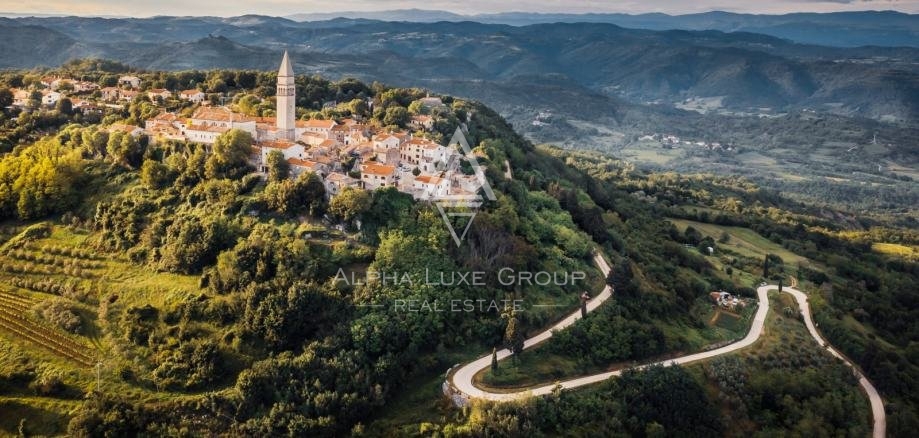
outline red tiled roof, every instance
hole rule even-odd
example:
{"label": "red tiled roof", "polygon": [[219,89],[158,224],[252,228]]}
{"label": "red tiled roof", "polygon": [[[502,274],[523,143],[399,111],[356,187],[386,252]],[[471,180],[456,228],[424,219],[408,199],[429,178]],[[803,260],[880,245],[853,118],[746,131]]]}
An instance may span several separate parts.
{"label": "red tiled roof", "polygon": [[431,175],[420,175],[415,177],[415,181],[427,184],[437,184],[444,180],[442,178]]}
{"label": "red tiled roof", "polygon": [[299,120],[295,122],[297,127],[306,128],[315,128],[330,129],[334,128],[338,124],[333,120],[324,120],[312,119],[307,121]]}
{"label": "red tiled roof", "polygon": [[366,164],[362,166],[362,173],[374,174],[375,175],[388,176],[392,175],[395,171],[395,167],[386,165],[374,164]]}
{"label": "red tiled roof", "polygon": [[287,161],[290,165],[302,167],[314,168],[318,163],[314,161],[297,159],[295,158],[288,158]]}
{"label": "red tiled roof", "polygon": [[298,144],[287,140],[270,140],[268,141],[263,141],[259,143],[260,146],[265,148],[278,149],[285,150],[289,148],[297,145]]}
{"label": "red tiled roof", "polygon": [[205,124],[197,125],[190,124],[186,126],[186,131],[192,131],[213,132],[217,132],[222,133],[230,130],[230,128],[213,125],[203,125]]}
{"label": "red tiled roof", "polygon": [[199,107],[194,113],[191,118],[201,120],[218,121],[227,122],[232,120],[234,122],[250,122],[255,120],[254,118],[246,115],[232,112],[231,110],[225,107]]}

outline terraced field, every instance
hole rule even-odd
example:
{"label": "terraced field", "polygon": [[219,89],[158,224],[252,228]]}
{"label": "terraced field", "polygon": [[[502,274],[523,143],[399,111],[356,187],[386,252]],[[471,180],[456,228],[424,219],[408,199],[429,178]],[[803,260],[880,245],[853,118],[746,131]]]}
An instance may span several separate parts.
{"label": "terraced field", "polygon": [[93,366],[97,360],[94,348],[82,342],[80,337],[68,333],[32,315],[32,309],[44,299],[64,295],[65,286],[97,278],[104,267],[103,262],[86,250],[69,246],[39,245],[33,242],[7,243],[0,251],[0,274],[3,284],[7,286],[0,290],[0,330],[49,351],[54,354],[83,366]]}
{"label": "terraced field", "polygon": [[0,291],[0,329],[6,331],[40,346],[58,355],[86,366],[94,365],[94,358],[89,354],[90,348],[78,342],[59,330],[48,327],[25,316],[29,313],[30,308],[35,304],[34,300],[13,293]]}

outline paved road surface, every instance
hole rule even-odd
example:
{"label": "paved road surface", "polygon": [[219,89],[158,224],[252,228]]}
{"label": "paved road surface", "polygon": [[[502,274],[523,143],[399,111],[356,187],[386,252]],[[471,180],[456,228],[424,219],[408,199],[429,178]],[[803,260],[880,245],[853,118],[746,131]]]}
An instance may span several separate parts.
{"label": "paved road surface", "polygon": [[[563,388],[574,388],[603,381],[621,374],[622,370],[611,371],[558,382],[516,392],[501,393],[489,392],[476,387],[473,383],[474,375],[491,365],[490,354],[462,366],[449,374],[445,390],[450,390],[455,399],[466,400],[473,398],[501,401],[507,401],[525,397],[550,394],[558,384]],[[883,438],[886,433],[886,418],[882,401],[875,387],[842,355],[825,341],[818,332],[812,320],[806,294],[793,288],[786,287],[782,290],[792,295],[797,301],[802,313],[807,328],[813,338],[833,355],[851,367],[858,378],[859,383],[867,394],[870,402],[874,421],[873,438]],[[768,285],[757,288],[759,303],[750,331],[744,338],[736,342],[716,349],[658,362],[663,365],[686,364],[733,352],[749,346],[756,342],[763,332],[766,316],[769,310],[768,291],[779,288],[775,285]],[[550,328],[525,341],[524,348],[528,349],[550,338],[553,331],[568,327],[582,316],[579,309]],[[587,303],[588,312],[592,311],[612,296],[612,289],[607,285],[600,294]],[[594,260],[604,275],[608,275],[610,268],[601,255],[597,254]],[[496,351],[499,360],[509,357],[512,353],[507,349]]]}

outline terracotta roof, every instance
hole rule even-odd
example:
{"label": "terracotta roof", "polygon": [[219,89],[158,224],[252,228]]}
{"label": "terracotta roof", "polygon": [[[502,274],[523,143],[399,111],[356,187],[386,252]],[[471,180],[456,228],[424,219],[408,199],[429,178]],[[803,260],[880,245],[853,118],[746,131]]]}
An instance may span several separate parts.
{"label": "terracotta roof", "polygon": [[275,140],[263,141],[259,143],[260,146],[265,148],[286,150],[287,149],[294,146],[297,146],[297,143],[292,142],[288,140],[282,140]]}
{"label": "terracotta roof", "polygon": [[295,158],[288,158],[287,161],[290,165],[302,167],[314,168],[318,163],[314,161],[297,159]]}
{"label": "terracotta roof", "polygon": [[192,131],[213,132],[217,132],[221,133],[229,131],[230,128],[213,125],[204,125],[206,124],[196,125],[190,124],[186,126],[186,131]]}
{"label": "terracotta roof", "polygon": [[195,95],[199,93],[203,93],[203,92],[197,89],[190,89],[188,90],[184,90],[179,93],[180,94],[186,96],[190,96]]}
{"label": "terracotta roof", "polygon": [[324,120],[312,119],[310,120],[299,120],[295,122],[297,127],[306,128],[314,128],[331,129],[338,124],[333,120]]}
{"label": "terracotta roof", "polygon": [[178,116],[174,113],[166,112],[158,114],[152,120],[169,122],[173,122],[177,120],[178,120]]}
{"label": "terracotta roof", "polygon": [[234,122],[249,122],[254,121],[254,118],[246,115],[232,112],[231,110],[225,107],[199,107],[190,118],[200,120],[217,121],[228,122],[232,120]]}
{"label": "terracotta roof", "polygon": [[426,184],[437,184],[444,180],[442,178],[431,175],[420,175],[415,177],[415,182],[420,182]]}
{"label": "terracotta roof", "polygon": [[375,175],[387,176],[392,175],[395,171],[395,167],[386,165],[374,164],[368,164],[362,165],[362,173],[374,174]]}

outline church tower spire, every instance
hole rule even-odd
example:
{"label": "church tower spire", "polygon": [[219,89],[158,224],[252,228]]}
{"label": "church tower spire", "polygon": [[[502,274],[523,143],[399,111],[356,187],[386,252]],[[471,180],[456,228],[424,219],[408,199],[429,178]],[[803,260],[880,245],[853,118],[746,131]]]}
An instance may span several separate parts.
{"label": "church tower spire", "polygon": [[276,104],[277,108],[276,115],[277,139],[295,140],[295,119],[296,115],[295,104],[295,81],[293,69],[287,51],[285,51],[278,71],[277,82]]}

